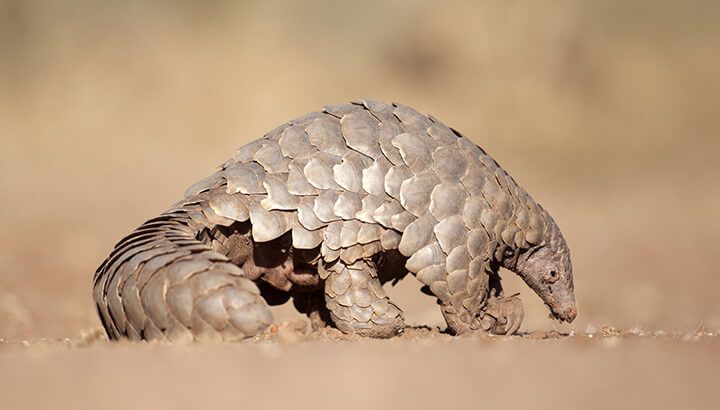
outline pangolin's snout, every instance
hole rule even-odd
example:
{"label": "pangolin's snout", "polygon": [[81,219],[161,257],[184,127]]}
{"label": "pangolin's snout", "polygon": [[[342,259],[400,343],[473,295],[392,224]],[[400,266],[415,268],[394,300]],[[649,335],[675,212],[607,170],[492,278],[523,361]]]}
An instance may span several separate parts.
{"label": "pangolin's snout", "polygon": [[562,320],[569,323],[573,322],[577,315],[577,310],[576,306],[572,306],[564,311],[560,316],[561,320]]}
{"label": "pangolin's snout", "polygon": [[551,317],[556,319],[562,321],[569,323],[573,322],[577,315],[577,309],[574,304],[564,309],[555,309],[551,308]]}

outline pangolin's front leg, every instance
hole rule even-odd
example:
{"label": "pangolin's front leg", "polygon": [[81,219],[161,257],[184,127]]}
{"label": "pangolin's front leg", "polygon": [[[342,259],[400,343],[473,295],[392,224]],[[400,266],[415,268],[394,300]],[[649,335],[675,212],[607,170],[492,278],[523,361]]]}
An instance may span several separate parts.
{"label": "pangolin's front leg", "polygon": [[[430,286],[431,292],[436,296],[441,307],[441,311],[446,322],[450,333],[457,334],[464,334],[480,330],[488,330],[482,326],[481,318],[488,301],[489,287],[488,275],[483,272],[472,274],[462,272],[455,275],[467,275],[463,278],[459,278],[448,275],[449,282],[445,281],[435,281]],[[462,287],[458,282],[464,284]]]}
{"label": "pangolin's front leg", "polygon": [[483,309],[480,316],[481,327],[485,330],[498,335],[513,334],[519,329],[524,318],[524,309],[518,293],[510,296],[506,296],[502,284],[501,278],[496,269],[489,276],[489,281],[488,300],[486,305]]}
{"label": "pangolin's front leg", "polygon": [[327,275],[325,285],[325,301],[332,320],[338,329],[346,333],[354,333],[364,336],[383,338],[395,336],[404,329],[404,319],[402,311],[389,299],[378,278],[376,269],[372,262],[364,260],[359,260],[352,264],[346,265],[339,261],[327,269],[323,276]]}
{"label": "pangolin's front leg", "polygon": [[480,322],[483,329],[492,333],[500,335],[513,334],[519,330],[524,316],[524,312],[522,302],[517,294],[506,297],[494,297],[490,298],[480,317]]}
{"label": "pangolin's front leg", "polygon": [[[524,317],[522,302],[516,295],[504,296],[499,277],[496,272],[470,269],[466,277],[459,278],[454,275],[465,275],[464,271],[448,276],[449,282],[438,281],[433,283],[430,288],[437,298],[441,306],[441,310],[451,333],[458,334],[463,334],[481,330],[500,335],[515,333],[519,328]],[[458,284],[468,284],[462,287]]]}

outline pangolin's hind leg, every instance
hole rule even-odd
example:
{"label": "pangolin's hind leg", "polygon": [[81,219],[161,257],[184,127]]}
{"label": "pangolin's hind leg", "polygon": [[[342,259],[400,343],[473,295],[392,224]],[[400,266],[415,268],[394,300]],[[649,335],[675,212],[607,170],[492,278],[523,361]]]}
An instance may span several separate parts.
{"label": "pangolin's hind leg", "polygon": [[271,323],[272,316],[256,285],[244,275],[243,270],[206,244],[196,239],[192,219],[185,211],[177,211],[149,221],[119,243],[96,273],[94,284],[94,298],[104,326],[110,339],[130,338],[135,340],[186,341],[238,340],[255,335]]}
{"label": "pangolin's hind leg", "polygon": [[339,261],[327,269],[328,275],[325,280],[325,302],[331,318],[336,327],[346,333],[354,333],[364,336],[383,338],[391,337],[400,333],[404,328],[404,319],[402,311],[388,298],[378,278],[375,266],[371,261],[359,260],[350,265],[346,265]]}

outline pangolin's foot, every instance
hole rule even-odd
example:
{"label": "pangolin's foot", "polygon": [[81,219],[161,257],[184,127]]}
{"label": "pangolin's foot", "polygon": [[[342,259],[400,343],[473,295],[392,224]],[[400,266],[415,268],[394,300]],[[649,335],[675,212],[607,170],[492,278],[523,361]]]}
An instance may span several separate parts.
{"label": "pangolin's foot", "polygon": [[513,295],[508,297],[493,297],[489,299],[487,304],[477,319],[480,323],[482,329],[491,333],[499,335],[511,335],[517,332],[521,325],[524,315],[523,305],[518,295]]}
{"label": "pangolin's foot", "polygon": [[386,338],[394,336],[404,331],[404,319],[402,311],[389,299],[377,277],[376,268],[366,261],[358,261],[351,265],[346,266],[338,262],[329,269],[325,284],[325,302],[331,318],[336,327],[345,333],[352,333],[367,337]]}

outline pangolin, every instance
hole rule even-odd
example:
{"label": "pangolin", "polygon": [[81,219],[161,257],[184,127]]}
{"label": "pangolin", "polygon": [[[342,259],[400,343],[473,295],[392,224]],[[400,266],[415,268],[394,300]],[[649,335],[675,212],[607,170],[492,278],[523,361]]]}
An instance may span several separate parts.
{"label": "pangolin", "polygon": [[287,122],[242,147],[213,174],[188,188],[183,199],[121,240],[94,274],[94,301],[109,339],[184,341],[238,340],[258,334],[273,322],[268,306],[292,300],[296,308],[310,317],[313,326],[333,325],[343,332],[373,337],[390,337],[404,331],[404,312],[384,292],[383,284],[411,273],[422,283],[425,292],[436,297],[451,334],[479,331],[508,334],[518,331],[524,312],[517,296],[504,296],[498,273],[500,266],[515,272],[540,296],[555,318],[569,322],[577,316],[569,248],[554,220],[483,149],[436,119],[404,105],[362,100],[346,104],[329,106]]}

